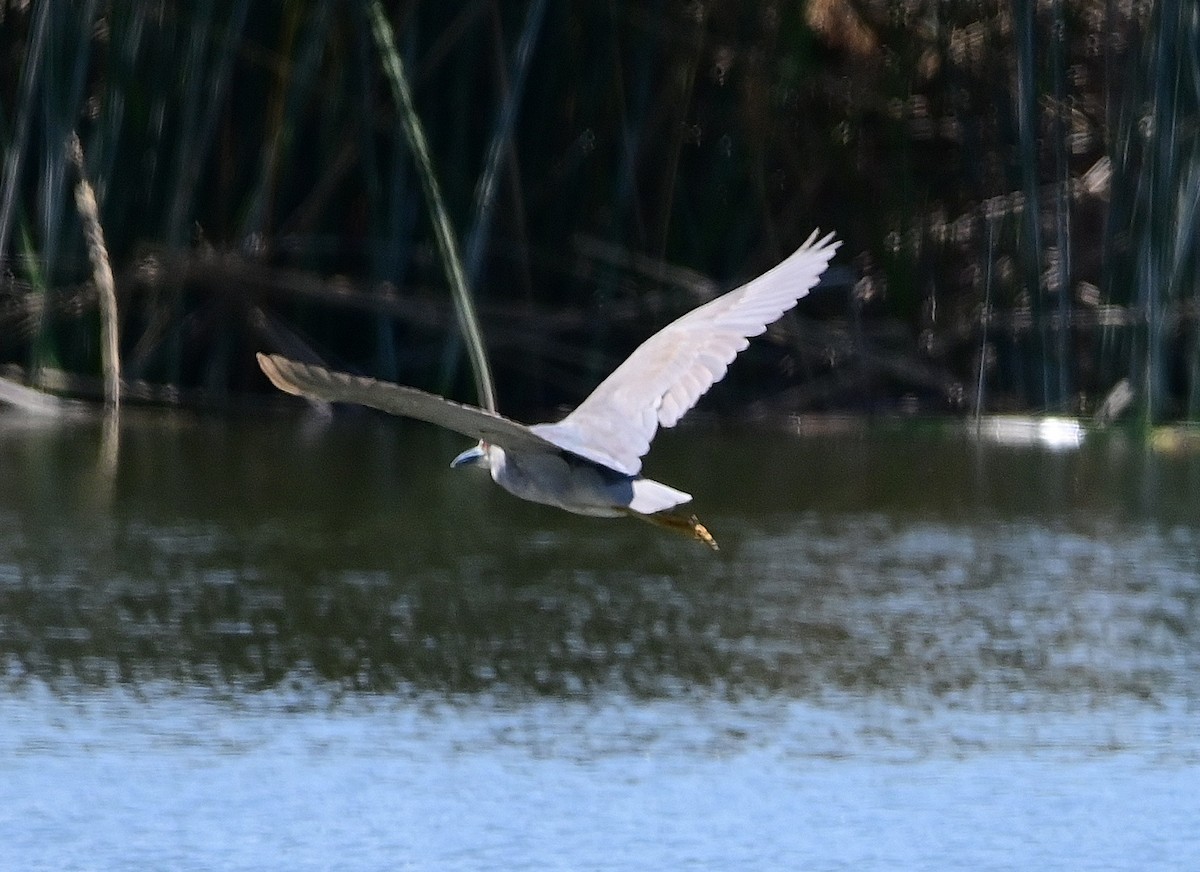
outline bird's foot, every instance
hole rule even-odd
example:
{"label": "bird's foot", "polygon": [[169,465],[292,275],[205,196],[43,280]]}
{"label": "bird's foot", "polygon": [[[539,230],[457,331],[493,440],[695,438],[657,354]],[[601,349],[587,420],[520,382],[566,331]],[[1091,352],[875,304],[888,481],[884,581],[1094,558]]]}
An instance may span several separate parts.
{"label": "bird's foot", "polygon": [[690,536],[706,544],[714,551],[720,550],[716,541],[706,528],[695,515],[686,516],[664,512],[653,514],[630,513],[654,525],[676,532]]}
{"label": "bird's foot", "polygon": [[691,515],[688,520],[692,527],[692,531],[695,538],[707,544],[712,550],[716,551],[720,550],[716,541],[704,525],[700,523],[698,519],[695,515]]}

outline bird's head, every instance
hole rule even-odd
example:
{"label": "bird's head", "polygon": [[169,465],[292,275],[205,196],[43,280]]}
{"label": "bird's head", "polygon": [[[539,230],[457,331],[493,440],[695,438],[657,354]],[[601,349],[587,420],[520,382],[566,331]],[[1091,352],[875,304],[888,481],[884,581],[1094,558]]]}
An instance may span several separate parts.
{"label": "bird's head", "polygon": [[457,468],[471,466],[479,466],[490,467],[489,453],[492,447],[489,443],[481,440],[477,445],[459,454],[450,464],[451,468]]}

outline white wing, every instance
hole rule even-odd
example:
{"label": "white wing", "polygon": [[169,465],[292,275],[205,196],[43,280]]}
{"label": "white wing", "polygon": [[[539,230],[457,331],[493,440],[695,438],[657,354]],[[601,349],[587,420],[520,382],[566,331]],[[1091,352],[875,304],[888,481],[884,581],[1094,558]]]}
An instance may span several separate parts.
{"label": "white wing", "polygon": [[567,450],[630,475],[636,475],[658,427],[672,427],[712,385],[721,379],[738,353],[748,346],[748,339],[761,333],[814,287],[840,244],[831,233],[818,240],[815,231],[795,253],[763,275],[684,315],[645,341],[569,415],[556,424],[534,425],[533,432]]}
{"label": "white wing", "polygon": [[328,370],[321,367],[302,363],[281,356],[258,353],[256,357],[262,370],[276,387],[288,393],[325,401],[355,403],[393,414],[417,419],[512,450],[559,452],[559,447],[541,438],[524,425],[477,407],[460,404],[417,389]]}

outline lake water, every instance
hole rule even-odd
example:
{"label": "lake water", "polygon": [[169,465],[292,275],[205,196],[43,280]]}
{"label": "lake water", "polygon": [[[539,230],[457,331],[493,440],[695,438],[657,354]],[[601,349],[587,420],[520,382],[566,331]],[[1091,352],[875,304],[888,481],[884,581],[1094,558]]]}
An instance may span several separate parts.
{"label": "lake water", "polygon": [[0,868],[28,870],[721,869],[1194,869],[1200,857],[1200,456],[1151,454],[1115,435],[1089,440],[1078,450],[995,446],[921,429],[791,435],[740,430],[667,432],[655,445],[647,472],[696,495],[694,509],[721,543],[721,553],[636,522],[583,519],[516,501],[477,474],[445,468],[465,441],[422,426],[364,415],[223,417],[128,410],[115,434],[88,416],[57,423],[0,413]]}

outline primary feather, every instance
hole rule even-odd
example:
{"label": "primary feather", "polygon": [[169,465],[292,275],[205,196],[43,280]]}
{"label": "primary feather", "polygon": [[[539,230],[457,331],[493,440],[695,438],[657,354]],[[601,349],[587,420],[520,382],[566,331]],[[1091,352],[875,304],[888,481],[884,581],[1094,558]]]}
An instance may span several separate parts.
{"label": "primary feather", "polygon": [[557,452],[559,447],[536,435],[527,426],[484,409],[454,402],[418,389],[328,370],[321,367],[290,360],[281,356],[257,353],[259,366],[274,385],[285,392],[318,400],[360,404],[393,414],[432,423],[461,434],[515,451]]}
{"label": "primary feather", "polygon": [[684,315],[645,341],[571,413],[556,424],[536,425],[530,429],[539,436],[563,448],[629,475],[636,475],[659,427],[672,428],[709,388],[723,378],[731,361],[748,346],[748,339],[761,333],[814,287],[840,244],[831,233],[818,240],[815,231],[795,253],[768,272]]}

